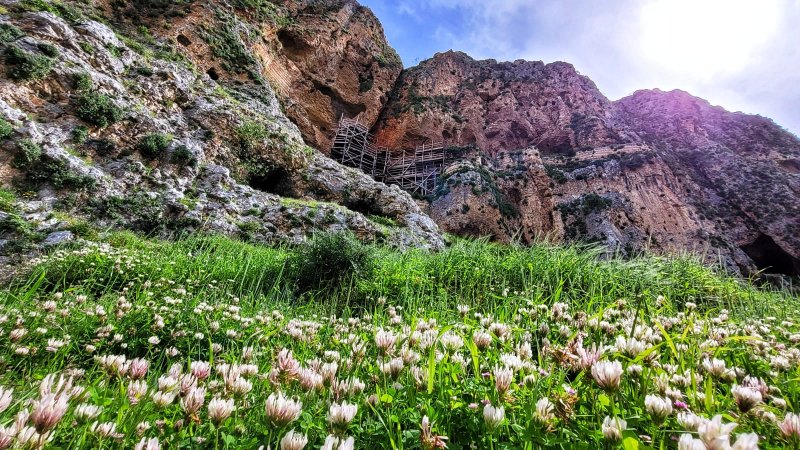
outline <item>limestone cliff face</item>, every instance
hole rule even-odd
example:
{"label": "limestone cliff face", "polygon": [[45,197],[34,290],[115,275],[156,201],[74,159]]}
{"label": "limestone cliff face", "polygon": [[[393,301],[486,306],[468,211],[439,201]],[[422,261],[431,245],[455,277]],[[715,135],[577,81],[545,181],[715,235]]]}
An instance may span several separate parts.
{"label": "limestone cliff face", "polygon": [[[437,55],[402,74],[391,99],[373,130],[382,144],[391,148],[441,141],[455,149],[439,190],[431,201],[430,214],[447,231],[476,235],[489,235],[500,241],[546,235],[552,238],[602,242],[612,251],[631,253],[644,250],[660,252],[695,251],[736,271],[750,272],[762,267],[782,274],[797,274],[800,267],[800,167],[798,139],[765,118],[729,112],[683,92],[642,91],[613,103],[604,97],[592,82],[565,63],[475,61],[463,53],[449,52]],[[465,161],[463,148],[474,156]]]}
{"label": "limestone cliff face", "polygon": [[373,123],[387,100],[389,93],[402,69],[402,64],[396,52],[387,44],[381,24],[368,8],[362,7],[354,0],[228,0],[165,2],[151,1],[150,14],[145,14],[136,2],[110,2],[105,9],[130,25],[149,24],[151,33],[171,42],[201,70],[215,79],[232,80],[245,84],[269,82],[282,103],[285,114],[298,126],[306,144],[327,152],[330,145],[330,135],[342,115],[352,118],[358,117],[365,123]]}
{"label": "limestone cliff face", "polygon": [[[97,4],[62,2],[57,6],[1,0],[5,13],[0,18],[0,173],[0,255],[85,235],[93,227],[131,228],[151,234],[169,234],[198,231],[220,232],[262,242],[300,242],[316,230],[350,230],[363,239],[401,246],[441,248],[444,242],[436,224],[422,212],[411,196],[396,187],[380,184],[361,172],[341,166],[304,143],[301,131],[287,116],[273,88],[261,76],[257,47],[246,46],[248,34],[211,35],[228,25],[245,27],[242,13],[200,8],[194,1]],[[268,2],[247,2],[268,7],[262,20],[268,24],[277,7]],[[150,29],[131,27],[136,19],[148,24]],[[192,24],[193,35],[188,32],[193,16],[207,21]],[[228,66],[228,74],[208,68]],[[236,66],[235,61],[252,62],[252,66]],[[257,20],[252,10],[246,20]]]}
{"label": "limestone cliff face", "polygon": [[623,126],[635,130],[642,140],[659,151],[678,175],[692,183],[692,194],[689,200],[706,219],[714,221],[718,233],[726,237],[733,250],[743,250],[760,266],[771,266],[782,273],[800,273],[800,139],[763,117],[730,112],[681,91],[665,92],[654,90],[637,92],[614,103],[614,114]]}
{"label": "limestone cliff face", "polygon": [[475,144],[490,155],[499,150],[521,149],[533,145],[546,153],[565,152],[577,148],[623,142],[623,138],[610,124],[610,103],[597,89],[591,80],[578,74],[571,65],[559,62],[545,65],[541,62],[520,61],[499,63],[493,60],[477,61],[462,53],[453,51],[440,54],[403,73],[389,104],[381,115],[375,130],[378,141],[390,147],[413,145],[429,140],[444,141],[453,145]]}

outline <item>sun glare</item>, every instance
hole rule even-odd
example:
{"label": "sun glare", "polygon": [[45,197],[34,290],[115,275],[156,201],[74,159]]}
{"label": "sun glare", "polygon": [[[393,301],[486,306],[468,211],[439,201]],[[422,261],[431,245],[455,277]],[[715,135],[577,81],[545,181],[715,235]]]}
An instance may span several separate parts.
{"label": "sun glare", "polygon": [[642,34],[640,44],[645,56],[664,69],[707,78],[722,73],[732,73],[743,69],[778,30],[780,18],[780,0],[656,0],[642,7],[641,17]]}

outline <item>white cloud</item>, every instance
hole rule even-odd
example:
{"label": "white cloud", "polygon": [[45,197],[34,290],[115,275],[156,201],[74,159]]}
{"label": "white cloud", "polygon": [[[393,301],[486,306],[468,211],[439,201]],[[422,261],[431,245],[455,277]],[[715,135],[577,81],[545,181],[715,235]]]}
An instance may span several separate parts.
{"label": "white cloud", "polygon": [[[683,89],[729,109],[769,116],[796,133],[800,132],[800,57],[800,0],[649,0],[645,2],[633,0],[606,1],[566,0],[427,0],[412,2],[404,0],[399,7],[422,22],[439,17],[439,23],[428,24],[427,32],[438,48],[462,50],[474,57],[510,60],[521,58],[549,62],[560,60],[572,63],[580,71],[594,80],[602,91],[611,98],[619,98],[641,88]],[[459,20],[441,20],[452,16]]]}

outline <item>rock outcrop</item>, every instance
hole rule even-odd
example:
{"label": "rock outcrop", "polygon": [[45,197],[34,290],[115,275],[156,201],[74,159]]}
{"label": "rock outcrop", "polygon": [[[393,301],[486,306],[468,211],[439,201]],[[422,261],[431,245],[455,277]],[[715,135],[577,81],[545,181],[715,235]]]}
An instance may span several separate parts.
{"label": "rock outcrop", "polygon": [[[142,23],[149,25],[149,31],[165,41],[174,43],[177,50],[191,60],[200,71],[208,73],[211,79],[244,83],[269,83],[282,103],[284,112],[298,127],[306,144],[326,152],[330,145],[330,135],[342,115],[352,118],[357,116],[365,123],[374,123],[403,67],[399,57],[386,41],[381,24],[368,8],[361,6],[354,0],[229,0],[166,2],[150,0],[147,9],[135,2],[104,2],[106,11],[135,34]],[[166,27],[164,16],[170,18]]]}
{"label": "rock outcrop", "polygon": [[7,237],[27,238],[28,243],[53,243],[52,232],[86,232],[87,226],[133,228],[148,233],[174,234],[202,230],[231,234],[262,242],[300,242],[316,230],[350,230],[363,239],[407,247],[441,248],[444,241],[435,223],[421,211],[413,199],[399,188],[378,183],[362,173],[339,165],[304,143],[299,129],[287,118],[270,84],[215,78],[192,61],[200,54],[182,54],[165,40],[150,36],[151,42],[125,37],[125,24],[116,30],[88,17],[103,12],[89,7],[40,11],[15,2],[4,2],[8,11],[1,24],[3,64],[0,80],[0,110],[3,119],[0,146],[0,186],[3,196],[0,238],[6,251],[17,249]]}
{"label": "rock outcrop", "polygon": [[688,250],[705,255],[711,262],[720,260],[732,270],[750,273],[760,269],[791,275],[800,274],[800,176],[800,140],[765,118],[729,112],[683,92],[641,91],[616,102],[608,101],[590,80],[565,63],[476,61],[461,52],[445,52],[404,72],[373,131],[380,143],[394,149],[441,141],[451,147],[450,166],[444,173],[440,189],[430,201],[430,215],[448,232],[489,236],[502,241],[547,236],[558,239],[602,242],[611,251],[632,254],[643,250],[674,253]]}

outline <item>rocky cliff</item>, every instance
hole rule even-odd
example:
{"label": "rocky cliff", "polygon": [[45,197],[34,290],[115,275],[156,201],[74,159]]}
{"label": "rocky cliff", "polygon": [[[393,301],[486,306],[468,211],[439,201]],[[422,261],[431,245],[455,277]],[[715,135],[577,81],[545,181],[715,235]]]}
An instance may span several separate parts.
{"label": "rocky cliff", "polygon": [[[444,245],[437,225],[455,234],[528,242],[537,239],[602,242],[612,253],[696,251],[743,274],[761,269],[796,276],[800,270],[800,140],[765,118],[726,111],[683,92],[642,91],[612,102],[568,63],[477,61],[460,52],[441,53],[406,71],[386,41],[380,24],[371,12],[352,0],[112,0],[78,1],[0,0],[0,43],[3,65],[0,72],[0,241],[7,249],[20,240],[40,246],[67,239],[98,225],[164,233],[198,230],[219,231],[261,241],[299,241],[317,229],[351,229],[364,239],[435,248]],[[432,197],[417,199],[325,158],[337,121],[342,115],[372,125],[379,144],[397,150],[435,141],[446,142],[449,162]]]}
{"label": "rocky cliff", "polygon": [[761,269],[784,274],[797,274],[800,267],[800,175],[800,140],[765,118],[730,112],[683,92],[640,91],[616,102],[609,101],[590,80],[565,63],[476,61],[461,52],[445,52],[403,73],[374,129],[378,140],[392,149],[443,140],[451,149],[451,166],[445,171],[439,191],[430,201],[430,214],[446,231],[474,235],[489,235],[504,242],[515,238],[525,241],[544,235],[559,239],[603,242],[611,251],[700,252],[715,261],[719,259],[733,270],[748,273]]}
{"label": "rocky cliff", "polygon": [[[257,1],[211,2],[116,2],[106,3],[14,1],[0,1],[0,52],[3,56],[0,75],[0,247],[5,253],[36,245],[48,245],[86,235],[101,227],[124,227],[151,233],[173,234],[201,230],[231,234],[263,242],[299,242],[315,230],[353,230],[360,238],[403,246],[442,247],[443,240],[434,222],[399,188],[378,183],[358,171],[340,166],[303,142],[304,133],[289,119],[291,106],[278,101],[318,75],[307,73],[277,96],[269,80],[270,72],[266,54],[289,61],[292,53],[279,34],[308,20],[315,24],[328,22],[317,17],[306,19],[308,5],[301,2],[286,6]],[[381,38],[374,18],[352,2],[325,3],[331,21],[350,21],[355,29],[364,25]],[[395,68],[381,65],[371,52],[351,62],[372,74],[378,90],[392,82]],[[337,35],[318,33],[314,37],[331,48],[340,45],[343,62],[355,45]],[[355,86],[355,94],[342,90],[340,95],[379,111],[380,100]],[[312,142],[316,126],[332,126],[335,110],[319,122],[309,121],[306,137]],[[366,37],[358,45],[377,45]]]}
{"label": "rocky cliff", "polygon": [[238,0],[162,2],[150,0],[145,8],[138,2],[109,2],[103,9],[110,15],[122,18],[118,21],[135,34],[140,24],[145,23],[149,32],[175,45],[177,51],[187,56],[199,71],[207,73],[211,79],[242,84],[269,84],[280,99],[285,115],[297,125],[306,143],[315,148],[327,150],[330,144],[330,134],[341,116],[360,117],[365,123],[373,123],[387,100],[389,93],[402,69],[402,64],[397,54],[386,42],[381,24],[370,11],[353,0]]}

